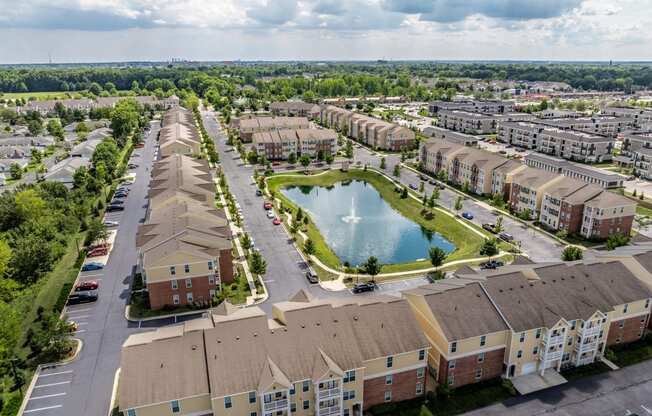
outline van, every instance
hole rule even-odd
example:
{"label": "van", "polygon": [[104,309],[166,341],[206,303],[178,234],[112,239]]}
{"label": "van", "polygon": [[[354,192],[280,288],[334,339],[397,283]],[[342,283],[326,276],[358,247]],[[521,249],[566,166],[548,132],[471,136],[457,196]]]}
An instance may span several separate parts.
{"label": "van", "polygon": [[508,242],[512,242],[514,239],[512,235],[505,232],[501,232],[498,236],[503,240]]}

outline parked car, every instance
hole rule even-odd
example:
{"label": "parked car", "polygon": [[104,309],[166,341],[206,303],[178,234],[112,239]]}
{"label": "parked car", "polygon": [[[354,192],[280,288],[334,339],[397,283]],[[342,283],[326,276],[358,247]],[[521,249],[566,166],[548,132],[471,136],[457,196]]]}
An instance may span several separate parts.
{"label": "parked car", "polygon": [[110,205],[106,208],[106,212],[121,211],[125,210],[123,209],[125,208],[121,205]]}
{"label": "parked car", "polygon": [[360,293],[374,291],[376,287],[375,283],[371,282],[366,282],[364,283],[360,283],[355,285],[352,290],[354,294]]}
{"label": "parked car", "polygon": [[139,149],[144,147],[144,143],[139,143],[135,145],[134,148],[135,148]]}
{"label": "parked car", "polygon": [[280,162],[274,162],[273,161],[272,166],[280,166]]}
{"label": "parked car", "polygon": [[71,294],[68,298],[67,304],[70,305],[97,301],[98,297],[97,291],[81,291],[79,292],[75,292]]}
{"label": "parked car", "polygon": [[116,221],[105,220],[103,223],[106,227],[111,227],[118,226],[120,222]]}
{"label": "parked car", "polygon": [[139,167],[139,165],[133,163],[129,163],[128,166],[129,169],[135,169]]}
{"label": "parked car", "polygon": [[414,190],[417,190],[418,188],[419,187],[415,184],[409,184],[409,187]]}
{"label": "parked car", "polygon": [[468,220],[472,220],[474,217],[472,213],[468,212],[463,212],[462,215],[462,217]]}
{"label": "parked car", "polygon": [[113,199],[110,203],[110,205],[123,205],[124,203],[124,201],[120,199]]}
{"label": "parked car", "polygon": [[316,284],[319,282],[318,277],[315,272],[311,269],[305,273],[305,275],[308,281],[312,284]]}
{"label": "parked car", "polygon": [[505,232],[502,232],[498,234],[499,238],[500,238],[505,241],[510,242],[511,242],[515,239],[514,238],[512,235]]}
{"label": "parked car", "polygon": [[273,224],[275,225],[279,225],[281,224],[281,220],[277,217],[273,220]]}
{"label": "parked car", "polygon": [[435,179],[432,179],[428,180],[428,183],[432,185],[437,185],[437,181],[433,180]]}
{"label": "parked car", "polygon": [[257,189],[256,192],[256,196],[262,196],[263,194],[261,190],[259,189]]}
{"label": "parked car", "polygon": [[444,190],[445,188],[445,187],[444,183],[440,182],[438,185],[441,190]]}
{"label": "parked car", "polygon": [[482,228],[490,232],[494,233],[494,224],[488,223],[484,223],[483,225],[482,223]]}
{"label": "parked car", "polygon": [[96,257],[103,256],[108,254],[108,248],[99,247],[92,250],[91,250],[87,253],[87,257]]}
{"label": "parked car", "polygon": [[275,215],[273,211],[272,210],[268,210],[266,216],[267,214],[267,217],[271,219],[271,218],[275,218]]}
{"label": "parked car", "polygon": [[485,262],[480,264],[480,268],[483,269],[489,270],[499,268],[497,267],[501,267],[505,264],[501,261],[497,260],[491,260],[487,262]]}
{"label": "parked car", "polygon": [[419,178],[423,181],[428,181],[429,179],[428,177],[424,175],[420,175]]}
{"label": "parked car", "polygon": [[84,264],[81,269],[81,271],[91,271],[100,270],[104,268],[104,265],[100,263],[96,262],[92,262],[90,263]]}
{"label": "parked car", "polygon": [[112,196],[115,198],[119,199],[123,199],[127,197],[128,196],[127,193],[122,192],[120,193],[116,193]]}
{"label": "parked car", "polygon": [[266,210],[271,210],[273,207],[272,203],[270,202],[264,202],[263,207]]}
{"label": "parked car", "polygon": [[75,287],[75,292],[87,291],[96,290],[99,288],[99,283],[95,280],[88,280],[90,281],[85,281],[78,283]]}

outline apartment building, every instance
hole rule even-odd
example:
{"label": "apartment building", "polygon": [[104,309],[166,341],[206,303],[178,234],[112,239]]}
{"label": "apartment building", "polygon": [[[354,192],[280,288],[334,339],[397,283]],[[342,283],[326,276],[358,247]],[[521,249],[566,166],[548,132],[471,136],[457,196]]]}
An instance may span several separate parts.
{"label": "apartment building", "polygon": [[270,104],[269,109],[274,116],[282,116],[305,117],[312,119],[319,118],[320,112],[320,105],[297,101],[287,101],[285,102],[274,102]]}
{"label": "apartment building", "polygon": [[633,161],[634,171],[635,175],[645,179],[652,179],[652,149],[648,148],[641,148],[641,149],[634,151],[634,163]]}
{"label": "apartment building", "polygon": [[625,177],[616,173],[611,173],[604,170],[572,162],[546,154],[533,152],[526,155],[524,159],[525,163],[531,167],[561,174],[570,178],[579,180],[588,184],[593,184],[601,187],[605,189],[622,187],[624,182]]}
{"label": "apartment building", "polygon": [[517,160],[510,159],[505,163],[494,169],[492,176],[492,190],[491,192],[493,195],[498,194],[502,195],[505,200],[508,200],[511,193],[511,185],[514,175],[526,169],[526,166]]}
{"label": "apartment building", "polygon": [[322,107],[320,120],[322,124],[340,131],[349,137],[375,148],[394,151],[399,151],[403,149],[411,149],[416,143],[416,137],[414,132],[408,128],[391,123],[362,114],[330,105]]}
{"label": "apartment building", "polygon": [[46,100],[39,100],[29,101],[25,106],[17,107],[17,113],[23,114],[32,111],[37,112],[43,116],[45,116],[55,111],[57,103],[60,103],[65,109],[73,110],[88,111],[93,107],[94,101],[90,99],[83,98],[81,99]]}
{"label": "apartment building", "polygon": [[579,234],[582,227],[584,207],[585,202],[598,195],[603,192],[602,188],[573,179],[566,178],[556,186],[549,188],[544,194],[539,221],[545,227],[552,230],[564,230],[569,234]]}
{"label": "apartment building", "polygon": [[579,118],[583,116],[583,113],[571,110],[555,109],[547,109],[533,113],[537,118],[544,119],[553,119],[574,118]]}
{"label": "apartment building", "polygon": [[429,139],[420,143],[419,158],[421,165],[424,170],[433,174],[439,174],[440,171],[444,171],[448,175],[449,168],[456,153],[465,150],[465,146],[445,140],[435,139]]}
{"label": "apartment building", "polygon": [[510,113],[514,111],[514,101],[494,100],[463,100],[461,101],[434,101],[429,104],[429,110],[430,114],[437,114],[441,110],[459,110],[491,114],[506,113]]}
{"label": "apartment building", "polygon": [[603,355],[606,346],[636,341],[641,338],[649,320],[652,291],[622,261],[590,262],[517,265],[505,267],[501,270],[477,272],[466,269],[452,278],[403,292],[430,344],[429,365],[438,382],[456,387],[500,376],[511,379],[516,389],[523,394],[564,383],[565,379],[558,372],[564,368],[593,363]]}
{"label": "apartment building", "polygon": [[591,117],[568,118],[556,119],[544,119],[537,121],[541,124],[565,130],[570,130],[583,132],[591,134],[607,136],[612,138],[632,127],[633,123],[632,119],[625,117],[599,116]]}
{"label": "apartment building", "polygon": [[631,229],[636,211],[636,202],[617,194],[605,191],[585,202],[584,206],[582,227],[580,233],[584,237],[590,239],[604,239],[612,235],[617,234],[630,235]]}
{"label": "apartment building", "polygon": [[325,155],[332,155],[336,152],[338,134],[334,130],[328,129],[300,129],[295,131],[298,141],[299,154],[303,155],[307,155],[312,157],[316,157],[320,154]]}
{"label": "apartment building", "polygon": [[607,116],[612,116],[622,118],[628,118],[632,120],[632,126],[639,128],[652,123],[652,110],[643,108],[631,107],[606,107],[601,110],[601,114]]}
{"label": "apartment building", "polygon": [[310,128],[310,123],[306,117],[281,117],[252,117],[244,119],[240,119],[238,123],[239,134],[242,141],[248,143],[252,141],[253,135],[254,133],[280,130],[305,129]]}
{"label": "apartment building", "polygon": [[652,148],[652,131],[644,131],[634,130],[623,133],[622,140],[621,155],[635,158],[637,152],[642,149],[648,149]]}
{"label": "apartment building", "polygon": [[446,129],[444,128],[433,126],[428,126],[423,130],[423,134],[428,137],[436,139],[443,139],[455,143],[467,146],[476,146],[478,142],[477,136],[475,136]]}
{"label": "apartment building", "polygon": [[272,305],[271,319],[257,306],[239,309],[225,302],[209,312],[207,317],[189,321],[184,324],[133,335],[123,344],[118,399],[120,409],[126,416],[165,415],[220,415],[265,416],[295,414],[299,416],[362,415],[363,411],[375,405],[417,398],[425,394],[429,345],[415,321],[407,301],[397,298],[383,298],[315,300],[302,290],[288,301]]}
{"label": "apartment building", "polygon": [[611,160],[614,143],[614,139],[609,137],[558,128],[533,122],[501,122],[498,127],[498,140],[518,147],[535,150],[539,152],[564,158],[570,160],[593,163]]}
{"label": "apartment building", "polygon": [[557,186],[557,183],[563,180],[563,176],[553,173],[527,167],[525,169],[513,175],[510,189],[509,204],[513,210],[519,213],[529,210],[531,219],[538,219],[540,213],[543,197],[547,189],[553,186]]}
{"label": "apartment building", "polygon": [[527,121],[535,118],[532,114],[520,113],[490,114],[458,110],[439,110],[438,115],[438,126],[451,130],[469,134],[491,134],[496,133],[498,124],[500,123],[514,121]]}
{"label": "apartment building", "polygon": [[338,134],[332,129],[316,129],[280,130],[255,133],[252,138],[253,148],[258,155],[264,155],[269,160],[288,160],[290,153],[296,156],[305,155],[312,157],[331,155],[335,154]]}
{"label": "apartment building", "polygon": [[199,154],[201,151],[201,136],[194,126],[180,123],[175,123],[167,125],[160,129],[159,134],[159,151],[161,156],[164,157],[174,154],[181,154],[186,155]]}
{"label": "apartment building", "polygon": [[466,147],[452,155],[452,160],[449,166],[448,175],[449,181],[460,186],[468,185],[470,191],[479,195],[491,194],[493,190],[493,174],[495,169],[506,163],[508,159],[494,153],[479,149]]}

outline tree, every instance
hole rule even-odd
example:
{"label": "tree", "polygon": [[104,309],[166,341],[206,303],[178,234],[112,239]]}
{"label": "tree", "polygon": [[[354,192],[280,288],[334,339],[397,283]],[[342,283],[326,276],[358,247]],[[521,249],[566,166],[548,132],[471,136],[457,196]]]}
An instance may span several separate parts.
{"label": "tree", "polygon": [[370,275],[373,282],[375,280],[375,276],[379,274],[382,267],[375,256],[371,256],[366,260],[367,261],[360,266],[364,271],[364,273]]}
{"label": "tree", "polygon": [[567,246],[563,251],[561,257],[562,261],[572,261],[581,260],[583,257],[583,253],[580,247],[574,246]]}
{"label": "tree", "polygon": [[438,180],[445,183],[448,179],[448,175],[446,171],[442,169],[441,171],[440,169],[436,176]]}
{"label": "tree", "polygon": [[499,233],[503,231],[503,216],[498,216],[496,220],[496,222],[494,226],[494,231],[495,233]]}
{"label": "tree", "polygon": [[447,255],[445,251],[439,247],[431,247],[429,250],[429,256],[431,263],[435,269],[439,268],[443,263],[446,259]]}
{"label": "tree", "polygon": [[92,218],[88,224],[87,232],[86,236],[86,240],[88,244],[92,244],[97,241],[106,241],[108,237],[108,232],[106,227],[102,221],[98,218]]}
{"label": "tree", "polygon": [[247,233],[243,233],[243,234],[240,238],[240,243],[242,247],[245,251],[250,249],[251,247],[251,239]]}
{"label": "tree", "polygon": [[11,179],[16,180],[18,180],[22,178],[23,171],[21,167],[16,163],[12,163],[10,166],[10,175]]}
{"label": "tree", "polygon": [[380,164],[380,169],[385,170],[386,168],[386,159],[385,157],[381,157]]}
{"label": "tree", "polygon": [[523,220],[527,221],[531,219],[532,212],[531,209],[527,208],[524,208],[518,215],[518,217]]}
{"label": "tree", "polygon": [[57,119],[52,119],[48,122],[47,126],[47,130],[49,134],[57,138],[58,139],[63,140],[64,136],[64,131],[62,126],[59,120]]}
{"label": "tree", "polygon": [[347,140],[345,150],[345,154],[347,159],[352,159],[353,157],[353,147],[352,142],[351,140]]}
{"label": "tree", "polygon": [[316,248],[315,250],[314,242],[311,240],[313,239],[307,238],[304,244],[304,252],[309,256],[315,253]]}
{"label": "tree", "polygon": [[495,255],[499,253],[497,240],[492,238],[493,239],[488,239],[484,240],[480,250],[480,255],[484,256],[488,256],[490,257]]}
{"label": "tree", "polygon": [[250,256],[250,269],[252,273],[259,275],[264,275],[266,272],[266,266],[267,266],[266,262],[262,256],[258,251],[254,251]]}
{"label": "tree", "polygon": [[84,122],[80,122],[76,125],[75,130],[75,132],[78,134],[83,133],[87,133],[89,130],[87,126]]}
{"label": "tree", "polygon": [[39,120],[30,120],[28,123],[28,130],[31,136],[38,136],[43,130],[43,126],[41,121]]}
{"label": "tree", "polygon": [[504,199],[502,194],[498,193],[494,193],[496,194],[493,194],[491,203],[495,206],[500,208],[504,207],[505,203]]}
{"label": "tree", "polygon": [[14,351],[21,333],[20,320],[16,310],[6,303],[0,300],[0,315],[2,318],[0,321],[0,367],[5,368],[9,360],[13,357]]}
{"label": "tree", "polygon": [[291,164],[295,164],[297,162],[297,158],[295,153],[293,152],[288,155],[288,163]]}
{"label": "tree", "polygon": [[330,166],[333,163],[334,159],[333,155],[329,153],[329,154],[326,155],[324,159],[326,163]]}
{"label": "tree", "polygon": [[113,134],[117,141],[122,146],[129,134],[130,134],[138,127],[140,114],[142,107],[133,99],[124,99],[117,103],[111,114],[111,121],[110,126],[113,130]]}
{"label": "tree", "polygon": [[102,87],[96,82],[92,82],[94,83],[91,83],[88,89],[89,92],[94,95],[100,95],[102,91]]}
{"label": "tree", "polygon": [[401,199],[405,199],[408,198],[408,188],[404,186],[403,186],[400,197]]}
{"label": "tree", "polygon": [[425,192],[424,191],[425,186],[423,181],[421,181],[419,187],[419,192],[421,193]]}
{"label": "tree", "polygon": [[463,198],[460,196],[458,196],[455,202],[454,207],[454,208],[456,211],[460,211],[463,207]]}
{"label": "tree", "polygon": [[309,166],[310,162],[310,157],[307,155],[302,155],[300,158],[300,163],[304,168],[305,169]]}
{"label": "tree", "polygon": [[607,239],[606,244],[607,250],[613,250],[618,247],[627,245],[629,241],[629,237],[625,235],[619,233],[611,235]]}
{"label": "tree", "polygon": [[252,151],[247,154],[247,159],[248,163],[252,165],[256,164],[258,160],[258,156],[256,152],[254,151]]}
{"label": "tree", "polygon": [[[96,176],[101,176],[99,172],[101,165],[105,169],[109,168],[108,171],[112,176],[118,163],[119,151],[116,141],[110,138],[104,140],[96,146],[96,148],[91,158],[91,161],[95,169],[97,174]],[[100,180],[104,180],[108,178],[97,177]]]}
{"label": "tree", "polygon": [[393,171],[393,175],[398,178],[399,176],[400,178],[400,168],[399,164],[396,164],[394,167]]}

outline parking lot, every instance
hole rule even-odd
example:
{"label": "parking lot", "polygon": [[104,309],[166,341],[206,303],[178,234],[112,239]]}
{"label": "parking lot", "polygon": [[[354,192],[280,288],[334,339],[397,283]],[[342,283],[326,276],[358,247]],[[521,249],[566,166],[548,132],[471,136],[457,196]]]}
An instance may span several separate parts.
{"label": "parking lot", "polygon": [[65,399],[72,387],[74,372],[65,366],[44,369],[40,373],[37,378],[23,414],[32,414],[42,416],[59,415]]}
{"label": "parking lot", "polygon": [[498,153],[504,156],[522,158],[529,152],[515,147],[507,144],[498,142],[492,143],[488,141],[479,141],[478,146],[482,149],[489,151],[493,153]]}

